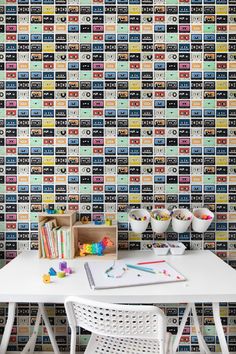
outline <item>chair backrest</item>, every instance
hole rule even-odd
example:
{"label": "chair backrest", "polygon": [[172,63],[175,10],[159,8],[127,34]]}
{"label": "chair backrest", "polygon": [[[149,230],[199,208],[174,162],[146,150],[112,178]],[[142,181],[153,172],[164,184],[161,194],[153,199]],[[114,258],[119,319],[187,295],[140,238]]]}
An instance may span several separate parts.
{"label": "chair backrest", "polygon": [[147,338],[160,340],[160,342],[164,344],[166,331],[166,317],[163,311],[156,306],[130,305],[122,305],[99,302],[71,296],[66,299],[65,306],[68,318],[69,324],[73,329],[76,326],[80,326],[87,330],[97,334],[118,337]]}

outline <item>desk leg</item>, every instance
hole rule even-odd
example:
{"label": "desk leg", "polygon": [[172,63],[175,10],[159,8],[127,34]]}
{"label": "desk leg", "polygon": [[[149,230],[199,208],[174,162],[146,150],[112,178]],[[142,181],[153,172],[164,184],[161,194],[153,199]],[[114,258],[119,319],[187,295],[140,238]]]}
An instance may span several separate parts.
{"label": "desk leg", "polygon": [[55,337],[51,326],[46,312],[44,308],[44,304],[40,303],[38,305],[43,319],[45,324],[45,326],[47,329],[48,334],[50,338],[51,342],[54,352],[54,354],[60,354],[60,353]]}
{"label": "desk leg", "polygon": [[38,333],[40,323],[41,319],[41,312],[39,308],[38,310],[36,320],[33,332],[29,340],[21,353],[24,354],[33,354],[34,352],[35,347]]}
{"label": "desk leg", "polygon": [[41,319],[41,315],[43,319],[49,336],[52,344],[53,349],[55,354],[60,354],[51,326],[43,304],[39,303],[38,305],[38,309],[37,316],[33,332],[28,342],[24,348],[22,352],[22,354],[33,354],[34,352],[36,342],[40,323]]}
{"label": "desk leg", "polygon": [[213,303],[212,305],[213,309],[213,313],[215,324],[216,329],[220,344],[222,353],[227,354],[229,354],[229,351],[225,337],[224,331],[222,325],[220,315],[220,310],[219,303]]}
{"label": "desk leg", "polygon": [[197,336],[200,349],[201,353],[203,350],[203,353],[210,354],[210,351],[208,347],[200,330],[200,327],[196,310],[196,308],[194,303],[191,304],[193,317],[194,324],[196,331]]}
{"label": "desk leg", "polygon": [[187,304],[186,308],[183,315],[182,320],[179,326],[177,334],[174,340],[173,347],[173,352],[176,353],[178,348],[181,337],[183,333],[184,328],[188,318],[188,316],[191,310],[191,304]]}
{"label": "desk leg", "polygon": [[8,316],[3,335],[0,348],[0,352],[1,354],[5,354],[7,350],[12,329],[14,323],[15,313],[16,303],[11,302],[11,303],[8,304]]}
{"label": "desk leg", "polygon": [[195,326],[199,344],[200,349],[201,353],[204,353],[209,354],[210,352],[208,346],[207,346],[203,337],[200,330],[200,327],[196,311],[195,304],[193,303],[189,303],[186,307],[182,320],[179,326],[178,332],[176,336],[174,341],[173,348],[174,353],[176,353],[179,345],[180,339],[183,333],[184,328],[188,318],[190,311],[192,310],[194,325]]}

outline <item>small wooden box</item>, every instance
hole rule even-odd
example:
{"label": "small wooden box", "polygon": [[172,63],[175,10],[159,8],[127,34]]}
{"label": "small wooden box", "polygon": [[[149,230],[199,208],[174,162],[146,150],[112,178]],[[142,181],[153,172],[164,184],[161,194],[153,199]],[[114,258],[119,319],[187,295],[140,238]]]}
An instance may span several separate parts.
{"label": "small wooden box", "polygon": [[78,243],[88,243],[88,244],[100,242],[104,236],[108,236],[112,240],[114,244],[112,247],[109,247],[104,250],[104,256],[94,255],[87,255],[84,257],[80,257],[81,259],[92,260],[110,260],[117,259],[118,253],[118,248],[117,227],[117,223],[114,223],[110,226],[104,224],[100,225],[96,225],[91,223],[87,224],[82,224],[81,222],[77,222],[72,228],[72,232],[75,244],[74,245],[75,252],[75,256],[79,256],[79,250]]}
{"label": "small wooden box", "polygon": [[38,231],[39,235],[39,256],[41,259],[42,255],[41,240],[42,236],[40,228],[41,223],[50,220],[56,219],[58,227],[59,226],[69,226],[72,240],[71,244],[72,246],[72,254],[74,258],[75,256],[75,252],[74,245],[75,243],[73,239],[73,233],[72,227],[75,223],[76,221],[76,212],[68,212],[64,214],[56,214],[40,213],[38,217],[39,229]]}

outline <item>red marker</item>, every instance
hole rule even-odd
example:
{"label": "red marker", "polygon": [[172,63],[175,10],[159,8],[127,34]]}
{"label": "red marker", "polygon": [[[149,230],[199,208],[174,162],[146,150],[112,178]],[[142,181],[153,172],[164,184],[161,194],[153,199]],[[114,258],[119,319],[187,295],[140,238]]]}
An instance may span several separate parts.
{"label": "red marker", "polygon": [[144,262],[140,262],[136,264],[140,265],[151,264],[161,263],[165,262],[165,260],[159,260],[161,261],[156,261]]}

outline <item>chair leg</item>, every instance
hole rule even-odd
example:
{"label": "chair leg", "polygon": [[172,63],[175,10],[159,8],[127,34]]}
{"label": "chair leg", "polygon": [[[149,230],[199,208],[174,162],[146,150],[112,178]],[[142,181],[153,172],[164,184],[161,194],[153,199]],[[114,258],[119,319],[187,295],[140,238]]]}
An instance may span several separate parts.
{"label": "chair leg", "polygon": [[71,327],[71,337],[70,350],[70,354],[76,354],[76,327]]}

